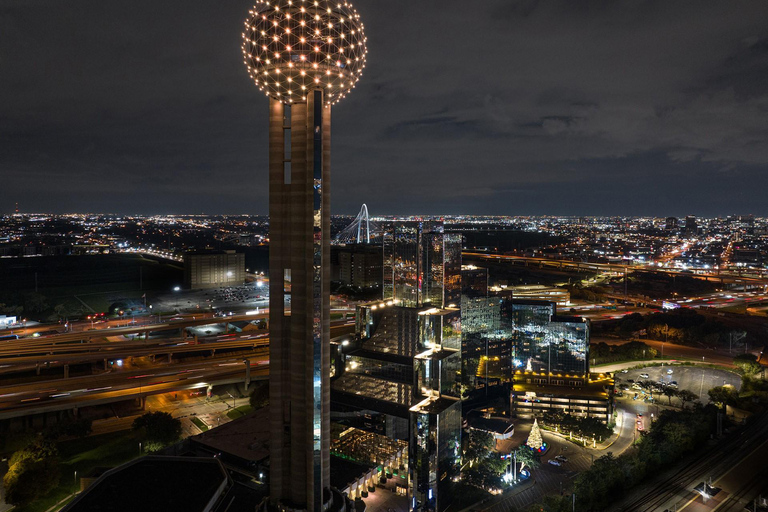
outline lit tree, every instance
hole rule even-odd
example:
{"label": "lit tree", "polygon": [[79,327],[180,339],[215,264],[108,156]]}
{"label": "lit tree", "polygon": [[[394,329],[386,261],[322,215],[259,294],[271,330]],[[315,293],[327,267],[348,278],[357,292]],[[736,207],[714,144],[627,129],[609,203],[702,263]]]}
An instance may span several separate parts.
{"label": "lit tree", "polygon": [[536,419],[535,418],[531,431],[527,440],[526,445],[531,448],[537,450],[543,446],[543,441],[542,437],[541,432]]}

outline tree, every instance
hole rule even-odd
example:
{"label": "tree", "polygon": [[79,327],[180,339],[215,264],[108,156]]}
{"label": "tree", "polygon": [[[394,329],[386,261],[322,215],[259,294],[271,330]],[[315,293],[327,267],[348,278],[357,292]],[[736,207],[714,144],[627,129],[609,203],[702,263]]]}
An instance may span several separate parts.
{"label": "tree", "polygon": [[677,396],[681,401],[683,407],[685,409],[686,403],[694,401],[698,399],[698,395],[697,395],[691,391],[686,389],[681,390],[677,391]]}
{"label": "tree", "polygon": [[47,301],[45,296],[41,294],[36,292],[28,293],[24,298],[24,309],[35,313],[39,313],[45,311],[48,307]]}
{"label": "tree", "polygon": [[534,423],[526,443],[527,447],[534,449],[538,449],[542,447],[544,443],[541,433],[540,427],[538,426],[537,419],[534,419]]}
{"label": "tree", "polygon": [[669,398],[669,404],[671,407],[671,401],[672,397],[677,396],[678,394],[677,390],[670,386],[666,386],[663,390],[662,393]]}
{"label": "tree", "polygon": [[482,459],[490,452],[492,451],[495,445],[495,440],[492,434],[483,430],[470,429],[467,443],[467,447],[464,453],[464,457],[465,461],[473,464]]}
{"label": "tree", "polygon": [[249,403],[253,409],[260,409],[269,405],[269,381],[258,381],[255,385],[254,389],[249,397]]}
{"label": "tree", "polygon": [[733,359],[734,364],[747,376],[752,375],[761,371],[763,366],[757,361],[757,356],[747,353],[738,355]]}
{"label": "tree", "polygon": [[525,467],[530,467],[528,468],[534,469],[540,465],[540,459],[537,453],[530,449],[524,446],[520,446],[515,450],[517,463],[520,463],[520,471],[522,472]]}
{"label": "tree", "polygon": [[725,410],[727,405],[733,405],[738,397],[738,393],[729,386],[718,386],[709,390],[708,394],[711,401],[718,404]]}
{"label": "tree", "polygon": [[135,419],[131,428],[135,431],[143,432],[145,437],[145,449],[150,452],[157,451],[170,444],[178,440],[181,436],[182,430],[181,421],[172,417],[171,413],[161,412],[149,412]]}
{"label": "tree", "polygon": [[24,506],[46,495],[58,485],[60,476],[59,469],[58,453],[54,442],[39,436],[24,448],[14,453],[10,459],[8,471],[3,479],[6,502],[12,505]]}
{"label": "tree", "polygon": [[0,303],[0,313],[6,315],[12,316],[16,316],[20,315],[23,311],[23,306],[8,305],[4,303]]}

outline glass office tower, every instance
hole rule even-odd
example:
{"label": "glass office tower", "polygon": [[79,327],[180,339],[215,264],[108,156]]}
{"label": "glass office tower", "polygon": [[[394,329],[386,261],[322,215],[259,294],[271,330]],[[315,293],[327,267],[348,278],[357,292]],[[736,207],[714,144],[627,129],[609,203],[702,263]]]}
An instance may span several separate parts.
{"label": "glass office tower", "polygon": [[453,497],[453,478],[459,474],[461,458],[461,403],[458,399],[446,397],[430,397],[411,408],[411,430],[410,458],[411,510],[418,509],[428,511],[441,511],[446,509]]}
{"label": "glass office tower", "polygon": [[556,315],[556,306],[553,302],[508,300],[503,303],[504,314],[511,322],[514,351],[513,362],[514,369],[526,372],[532,372],[546,377],[547,383],[552,383],[552,375],[567,374],[587,378],[589,371],[588,361],[589,339],[589,325],[587,320],[579,317],[560,316]]}
{"label": "glass office tower", "polygon": [[417,307],[428,305],[439,308],[448,307],[459,307],[461,294],[461,235],[445,233],[442,221],[415,221],[413,222],[393,222],[384,227],[384,283],[383,287],[385,300],[394,300],[398,306]]}

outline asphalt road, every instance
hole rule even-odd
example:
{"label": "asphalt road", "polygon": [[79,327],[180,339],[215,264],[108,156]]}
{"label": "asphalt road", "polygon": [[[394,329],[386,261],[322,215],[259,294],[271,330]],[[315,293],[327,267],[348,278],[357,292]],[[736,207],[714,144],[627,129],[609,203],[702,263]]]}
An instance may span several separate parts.
{"label": "asphalt road", "polygon": [[[4,387],[0,395],[0,419],[48,411],[70,409],[74,407],[113,402],[137,397],[187,389],[200,388],[204,390],[209,384],[230,380],[244,380],[245,374],[244,356],[233,358],[208,360],[191,364],[169,365],[125,371],[116,371],[92,376],[36,382],[27,384]],[[254,379],[268,376],[268,349],[260,349],[251,356],[251,374]]]}

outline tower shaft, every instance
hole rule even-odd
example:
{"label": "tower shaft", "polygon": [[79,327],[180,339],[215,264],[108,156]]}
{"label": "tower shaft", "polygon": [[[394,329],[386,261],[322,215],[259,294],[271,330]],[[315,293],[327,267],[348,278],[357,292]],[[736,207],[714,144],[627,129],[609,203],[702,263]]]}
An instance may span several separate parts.
{"label": "tower shaft", "polygon": [[270,104],[269,150],[270,246],[269,259],[270,295],[270,494],[272,502],[289,508],[321,512],[329,488],[330,458],[330,294],[330,107],[324,106],[322,89],[308,93],[306,102],[287,105],[272,98]]}

